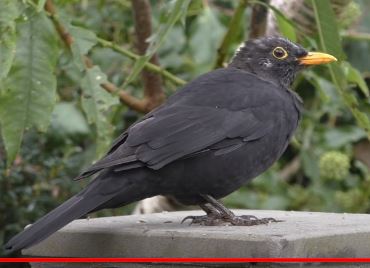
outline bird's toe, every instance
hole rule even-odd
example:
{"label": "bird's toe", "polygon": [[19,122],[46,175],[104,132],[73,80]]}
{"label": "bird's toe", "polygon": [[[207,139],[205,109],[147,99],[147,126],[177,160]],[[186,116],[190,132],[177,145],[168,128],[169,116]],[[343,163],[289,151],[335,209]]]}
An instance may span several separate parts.
{"label": "bird's toe", "polygon": [[222,218],[217,215],[215,215],[211,214],[213,215],[194,216],[187,216],[180,222],[183,223],[188,220],[190,220],[190,221],[189,225],[198,224],[196,225],[211,226],[218,226],[233,225],[229,221]]}
{"label": "bird's toe", "polygon": [[250,215],[243,215],[241,216],[236,216],[230,219],[229,220],[232,225],[239,226],[252,226],[256,225],[267,224],[273,222],[282,222],[281,220],[277,220],[273,218],[270,217],[266,218],[257,218],[256,216]]}

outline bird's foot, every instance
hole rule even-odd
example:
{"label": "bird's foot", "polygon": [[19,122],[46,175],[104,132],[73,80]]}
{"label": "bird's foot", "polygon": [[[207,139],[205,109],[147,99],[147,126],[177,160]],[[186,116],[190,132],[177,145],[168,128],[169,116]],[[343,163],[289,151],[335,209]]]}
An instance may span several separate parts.
{"label": "bird's foot", "polygon": [[217,217],[216,215],[205,215],[201,216],[188,216],[183,219],[181,223],[183,223],[188,220],[190,220],[190,224],[188,225],[197,224],[207,226],[218,226],[231,225],[227,223],[229,222],[224,221],[221,217]]}
{"label": "bird's foot", "polygon": [[187,220],[191,220],[190,224],[196,224],[210,226],[251,226],[256,225],[267,224],[271,222],[281,222],[281,220],[277,220],[273,218],[258,218],[252,215],[248,215],[236,216],[232,211],[228,209],[221,203],[216,200],[212,197],[208,195],[201,195],[208,203],[199,205],[207,214],[203,216],[188,216],[183,219],[181,223],[185,222]]}
{"label": "bird's foot", "polygon": [[231,215],[209,214],[202,216],[188,216],[183,219],[181,223],[186,222],[184,221],[191,220],[190,225],[195,224],[207,226],[251,226],[271,223],[272,222],[281,222],[281,220],[277,220],[273,218],[258,218],[252,215],[244,215],[238,216],[232,215],[234,216],[228,217]]}
{"label": "bird's foot", "polygon": [[256,216],[250,215],[242,215],[240,216],[235,216],[228,219],[231,224],[231,225],[238,226],[252,226],[256,225],[267,224],[273,222],[282,222],[281,220],[277,220],[273,218],[269,217],[265,218],[257,218]]}

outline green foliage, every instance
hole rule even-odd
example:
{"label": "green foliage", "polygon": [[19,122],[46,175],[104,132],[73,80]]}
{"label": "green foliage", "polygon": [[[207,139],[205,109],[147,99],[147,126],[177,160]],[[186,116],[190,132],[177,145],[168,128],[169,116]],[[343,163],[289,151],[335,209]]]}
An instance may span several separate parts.
{"label": "green foliage", "polygon": [[50,128],[54,136],[57,136],[61,138],[75,137],[81,135],[88,135],[90,131],[88,124],[80,110],[76,106],[74,103],[66,102],[61,102],[56,105],[52,115],[52,119]]}
{"label": "green foliage", "polygon": [[2,82],[0,95],[0,118],[2,134],[8,157],[8,166],[13,162],[19,149],[23,135],[25,130],[34,127],[41,131],[46,131],[50,121],[50,116],[56,100],[56,78],[53,72],[57,61],[58,52],[57,48],[56,35],[53,26],[43,13],[36,13],[32,11],[27,11],[23,17],[22,21],[18,23],[18,39],[14,61],[8,76]]}
{"label": "green foliage", "polygon": [[[88,156],[89,152],[85,147],[81,141],[74,141],[69,137],[64,136],[63,139],[56,140],[53,131],[48,132],[48,135],[41,135],[33,130],[24,134],[24,144],[21,149],[20,155],[13,166],[11,172],[7,174],[5,167],[5,162],[1,161],[0,164],[1,173],[0,178],[1,200],[0,205],[0,236],[5,242],[13,235],[21,230],[30,223],[40,217],[63,201],[70,197],[70,193],[76,193],[86,182],[76,183],[70,179],[77,175],[79,170]],[[0,255],[2,255],[2,248],[0,248]]]}
{"label": "green foliage", "polygon": [[205,72],[210,69],[211,69],[215,60],[217,55],[214,51],[217,51],[218,46],[221,42],[223,36],[225,32],[225,28],[219,20],[217,16],[216,11],[209,7],[205,7],[202,13],[197,16],[192,24],[191,30],[193,31],[189,41],[189,48],[192,56],[197,66],[196,72]]}
{"label": "green foliage", "polygon": [[350,162],[349,157],[346,155],[342,153],[335,151],[331,151],[323,154],[320,158],[319,162],[320,174],[321,178],[332,180],[343,180],[349,174]]}
{"label": "green foliage", "polygon": [[158,28],[157,32],[154,33],[148,40],[150,43],[145,55],[141,57],[136,61],[132,71],[126,79],[124,86],[126,86],[135,79],[144,67],[144,66],[156,52],[162,44],[167,35],[177,21],[184,18],[187,13],[187,9],[191,1],[189,0],[178,0],[170,5],[170,9],[166,15],[166,19],[162,22]]}
{"label": "green foliage", "polygon": [[112,138],[112,134],[113,130],[111,125],[108,120],[108,111],[113,105],[118,104],[118,100],[113,96],[107,92],[102,89],[100,85],[101,84],[106,82],[106,77],[104,73],[102,73],[99,67],[96,66],[92,68],[87,70],[86,73],[81,82],[82,94],[82,107],[87,117],[89,123],[95,125],[97,134],[96,137],[97,138],[96,143],[97,147],[96,151],[98,157],[103,155],[108,149],[110,145]]}
{"label": "green foliage", "polygon": [[[344,58],[344,54],[340,45],[340,41],[339,32],[334,12],[330,4],[329,0],[312,0],[312,3],[316,19],[316,23],[317,27],[321,46],[324,51],[336,56],[340,60]],[[341,95],[345,103],[351,110],[359,125],[367,131],[370,138],[370,120],[368,116],[360,110],[358,101],[354,95],[350,94],[347,90],[347,80],[343,70],[338,63],[334,63],[328,66],[332,79],[335,84],[339,94]],[[363,84],[358,79],[354,79],[355,74],[352,70],[352,75],[346,77],[351,79],[351,82],[355,81],[360,83],[361,87],[366,93],[368,96],[368,90],[366,90]]]}
{"label": "green foliage", "polygon": [[18,1],[10,0],[4,0],[2,7],[0,10],[0,80],[7,76],[12,64],[15,55],[16,41],[16,23],[15,21],[18,17],[20,13],[19,10]]}
{"label": "green foliage", "polygon": [[342,65],[344,72],[346,76],[347,81],[350,82],[354,83],[358,85],[362,92],[367,98],[370,96],[369,91],[369,89],[361,73],[349,63],[347,62],[343,62]]}
{"label": "green foliage", "polygon": [[73,38],[73,42],[71,46],[71,49],[74,61],[80,71],[83,71],[85,67],[84,60],[84,55],[86,55],[89,51],[97,42],[97,38],[95,34],[91,31],[83,28],[70,25],[69,25],[68,29],[70,34]]}

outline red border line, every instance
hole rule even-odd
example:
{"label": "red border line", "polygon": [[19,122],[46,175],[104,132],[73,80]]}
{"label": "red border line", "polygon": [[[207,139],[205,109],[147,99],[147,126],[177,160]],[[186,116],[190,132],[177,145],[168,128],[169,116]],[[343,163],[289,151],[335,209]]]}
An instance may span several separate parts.
{"label": "red border line", "polygon": [[0,258],[0,263],[7,262],[17,263],[26,262],[42,262],[55,263],[59,262],[66,263],[68,262],[73,263],[91,263],[95,262],[118,263],[118,262],[123,263],[180,263],[184,262],[191,263],[240,263],[247,262],[270,263],[274,262],[287,263],[300,263],[304,262],[327,263],[361,263],[370,262],[370,258]]}

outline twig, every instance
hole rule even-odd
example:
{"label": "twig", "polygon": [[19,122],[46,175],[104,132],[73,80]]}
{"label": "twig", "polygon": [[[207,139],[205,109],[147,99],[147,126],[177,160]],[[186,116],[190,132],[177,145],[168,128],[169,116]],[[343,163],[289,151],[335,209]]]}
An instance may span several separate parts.
{"label": "twig", "polygon": [[[183,85],[187,82],[181,79],[164,69],[160,67],[149,62],[145,64],[145,69],[149,70],[156,73],[160,74],[167,79],[174,83],[178,85]],[[101,46],[110,48],[115,51],[131,59],[137,61],[140,57],[140,56],[114,43],[101,38],[96,39]]]}
{"label": "twig", "polygon": [[[128,93],[126,91],[117,89],[116,86],[110,83],[104,83],[100,85],[107,91],[107,92],[118,95],[121,101],[131,108],[140,112],[145,112],[145,105],[141,103],[141,100],[136,98],[132,96]],[[56,15],[56,11],[54,6],[52,0],[47,0],[45,6],[45,10],[49,13],[55,27],[58,33],[69,50],[74,41],[72,36],[62,24],[58,19]],[[93,63],[90,58],[85,55],[84,57],[84,61],[86,68],[92,68],[94,64]]]}
{"label": "twig", "polygon": [[113,94],[117,94],[122,102],[135,111],[144,113],[148,112],[148,106],[147,99],[139,99],[133,96],[126,91],[121,89],[121,90],[117,88],[114,84],[110,83],[105,83],[101,85],[106,91]]}
{"label": "twig", "polygon": [[70,47],[71,46],[73,42],[73,38],[71,34],[67,31],[65,27],[61,24],[56,15],[56,11],[54,6],[52,0],[47,0],[45,4],[45,9],[49,14],[52,21],[58,33],[63,41],[67,47]]}
{"label": "twig", "polygon": [[296,156],[287,164],[285,166],[279,173],[280,180],[281,179],[287,181],[292,177],[300,170],[301,166],[300,158],[297,156]]}
{"label": "twig", "polygon": [[[258,5],[254,4],[252,10],[252,15],[250,25],[250,29],[249,38],[251,39],[260,37],[264,35],[265,35],[267,22],[267,18],[268,10],[266,6],[262,5]],[[262,1],[268,3],[271,1],[269,0],[264,0]]]}
{"label": "twig", "polygon": [[228,29],[218,50],[218,52],[217,59],[215,64],[215,68],[222,67],[225,61],[228,52],[231,45],[234,41],[240,26],[244,11],[248,4],[248,0],[240,0],[238,5],[234,12],[229,24]]}
{"label": "twig", "polygon": [[368,33],[361,32],[347,31],[348,32],[344,32],[342,35],[343,38],[355,40],[360,41],[370,41],[370,34]]}
{"label": "twig", "polygon": [[[151,17],[151,8],[150,4],[148,0],[132,0],[131,2],[132,4],[134,17],[136,37],[136,46],[138,50],[140,55],[144,55],[146,52],[149,45],[147,39],[151,36],[152,32]],[[144,98],[146,101],[148,112],[158,106],[164,101],[165,97],[164,93],[162,89],[162,78],[159,74],[155,73],[149,71],[144,69],[141,73],[143,79],[144,87]],[[149,61],[153,64],[159,65],[159,61],[156,52]]]}
{"label": "twig", "polygon": [[[146,100],[141,100],[133,96],[126,91],[122,89],[118,89],[114,84],[110,83],[103,83],[101,86],[108,92],[113,94],[117,94],[122,102],[131,108],[139,112],[148,112],[148,104]],[[56,11],[54,6],[52,0],[47,0],[45,5],[45,9],[48,13],[58,33],[65,44],[69,48],[69,50],[73,42],[73,38],[67,30],[59,20],[56,14]],[[87,68],[91,68],[93,65],[92,61],[85,55],[85,64]],[[129,57],[136,60],[141,57],[131,52],[127,51],[127,56],[130,55]],[[159,74],[163,72],[158,72],[159,68],[161,71],[161,68],[153,64],[152,65],[158,68],[158,69],[154,68]]]}
{"label": "twig", "polygon": [[[148,112],[147,106],[148,108],[147,100],[145,99],[142,100],[133,96],[126,91],[122,89],[117,88],[115,85],[109,82],[108,82],[101,84],[101,87],[105,89],[108,92],[114,95],[118,95],[120,99],[121,102],[125,104],[132,109],[138,112],[146,113],[147,112]],[[85,55],[84,60],[85,66],[88,68],[92,68],[94,64],[91,60],[91,59],[86,56]]]}

